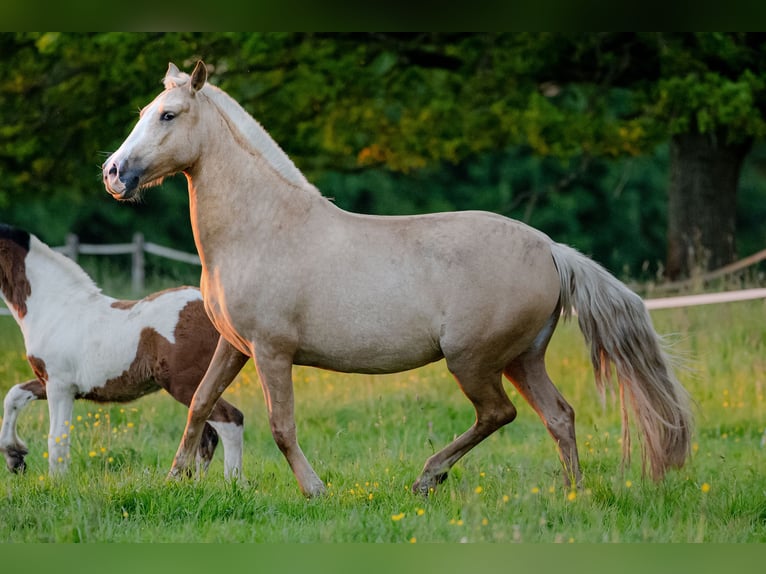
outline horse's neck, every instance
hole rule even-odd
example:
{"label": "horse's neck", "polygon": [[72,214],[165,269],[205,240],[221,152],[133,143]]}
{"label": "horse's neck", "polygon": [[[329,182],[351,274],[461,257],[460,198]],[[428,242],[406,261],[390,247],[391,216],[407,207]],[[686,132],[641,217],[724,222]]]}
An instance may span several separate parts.
{"label": "horse's neck", "polygon": [[197,249],[205,267],[218,250],[229,252],[232,242],[262,242],[259,237],[262,232],[268,235],[281,218],[294,218],[298,214],[307,212],[314,203],[327,201],[304,177],[287,156],[255,120],[222,91],[216,89],[210,95],[217,112],[210,120],[208,138],[215,138],[215,145],[207,145],[203,156],[194,167],[186,172],[190,198],[191,221]]}
{"label": "horse's neck", "polygon": [[239,146],[254,156],[258,156],[258,161],[269,167],[288,183],[297,188],[312,193],[318,193],[315,187],[309,183],[305,177],[288,156],[259,123],[235,100],[223,91],[207,83],[203,92],[210,100],[226,125],[226,129],[218,133],[223,136],[228,132]]}
{"label": "horse's neck", "polygon": [[[107,297],[102,295],[100,290],[82,268],[69,258],[55,251],[37,239],[33,237],[26,260],[26,273],[30,283],[32,292],[30,299],[36,306],[55,307],[61,307],[60,312],[81,315],[83,310],[81,303],[88,302]],[[29,309],[29,314],[37,309]]]}

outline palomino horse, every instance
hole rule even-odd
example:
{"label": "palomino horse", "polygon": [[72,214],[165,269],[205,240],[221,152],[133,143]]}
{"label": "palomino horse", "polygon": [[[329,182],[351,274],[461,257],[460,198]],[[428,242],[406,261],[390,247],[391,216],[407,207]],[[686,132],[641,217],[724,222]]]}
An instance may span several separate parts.
{"label": "palomino horse", "polygon": [[[0,292],[23,333],[28,360],[37,378],[11,387],[5,398],[0,445],[10,471],[24,470],[27,448],[17,435],[16,424],[19,411],[31,401],[48,398],[50,431],[48,436],[49,472],[56,473],[66,470],[69,459],[69,436],[74,400],[81,398],[101,402],[128,402],[162,388],[187,407],[207,368],[219,337],[205,313],[199,290],[191,287],[162,291],[139,301],[121,301],[103,295],[90,278],[76,263],[51,249],[32,234],[0,224]],[[210,420],[205,424],[197,452],[200,467],[206,470],[220,437],[224,447],[224,473],[227,478],[240,475],[242,455],[243,413],[221,399],[210,414]]]}
{"label": "palomino horse", "polygon": [[[590,259],[519,222],[491,213],[465,212],[395,217],[358,215],[341,210],[318,192],[256,121],[225,92],[207,83],[207,68],[199,61],[190,77],[171,64],[164,79],[165,90],[142,110],[139,121],[119,149],[102,165],[106,190],[116,199],[129,200],[141,189],[181,170],[187,176],[193,232],[202,264],[201,288],[207,310],[222,337],[209,368],[192,401],[187,426],[169,475],[188,473],[204,420],[223,390],[251,356],[255,361],[265,393],[272,434],[306,495],[322,494],[326,489],[298,446],[291,369],[293,363],[346,372],[387,373],[411,369],[442,358],[476,411],[475,424],[427,461],[412,490],[426,494],[444,479],[455,462],[494,431],[515,419],[517,411],[502,387],[504,374],[538,413],[557,445],[567,483],[580,480],[573,411],[547,376],[543,356],[562,312],[568,318],[573,306],[588,344],[600,389],[615,373],[624,411],[631,407],[642,434],[644,460],[657,480],[671,467],[683,465],[689,452],[691,423],[688,395],[675,378],[641,299]],[[624,413],[624,457],[629,455],[628,432]]]}

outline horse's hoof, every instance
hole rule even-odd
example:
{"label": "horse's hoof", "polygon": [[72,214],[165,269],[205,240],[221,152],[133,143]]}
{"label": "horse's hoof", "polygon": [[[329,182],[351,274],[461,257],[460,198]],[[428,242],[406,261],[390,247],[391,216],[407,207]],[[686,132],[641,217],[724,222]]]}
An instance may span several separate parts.
{"label": "horse's hoof", "polygon": [[324,496],[327,494],[327,490],[323,482],[320,482],[313,484],[306,488],[302,489],[303,494],[308,498],[319,498]]}
{"label": "horse's hoof", "polygon": [[8,461],[8,467],[11,472],[17,474],[22,474],[26,472],[27,466],[24,457],[18,458],[13,460],[12,462]]}
{"label": "horse's hoof", "polygon": [[446,480],[448,473],[444,472],[429,478],[425,478],[422,476],[416,480],[412,487],[412,492],[426,497],[435,492],[437,486]]}
{"label": "horse's hoof", "polygon": [[186,468],[173,467],[169,472],[166,479],[167,481],[171,481],[178,482],[183,480],[192,478],[193,474],[192,469]]}
{"label": "horse's hoof", "polygon": [[11,473],[24,473],[26,469],[25,455],[29,452],[25,449],[10,448],[4,451],[7,467]]}

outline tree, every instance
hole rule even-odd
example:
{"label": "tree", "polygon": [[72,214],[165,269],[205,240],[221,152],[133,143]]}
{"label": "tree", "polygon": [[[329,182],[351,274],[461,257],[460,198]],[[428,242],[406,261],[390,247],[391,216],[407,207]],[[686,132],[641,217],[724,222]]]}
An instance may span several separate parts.
{"label": "tree", "polygon": [[736,211],[738,183],[743,162],[754,142],[766,136],[766,79],[763,75],[766,64],[766,34],[724,33],[699,34],[660,36],[660,48],[664,63],[662,76],[656,87],[657,98],[654,112],[659,120],[667,121],[671,138],[671,168],[669,188],[668,254],[666,259],[670,277],[686,275],[696,266],[704,269],[719,267],[736,259]]}

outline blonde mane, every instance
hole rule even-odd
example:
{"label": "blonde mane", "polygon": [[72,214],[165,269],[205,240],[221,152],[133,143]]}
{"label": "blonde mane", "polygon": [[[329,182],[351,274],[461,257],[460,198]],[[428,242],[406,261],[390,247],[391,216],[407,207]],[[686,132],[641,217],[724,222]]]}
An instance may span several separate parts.
{"label": "blonde mane", "polygon": [[[268,164],[288,182],[302,189],[319,193],[315,186],[310,183],[289,157],[259,123],[240,104],[219,88],[207,82],[201,92],[210,99],[222,114],[231,128],[241,134],[240,140],[247,143],[251,148],[251,153],[261,156]],[[188,74],[179,71],[173,75],[168,75],[164,80],[165,87],[168,89],[184,85],[191,79]]]}

